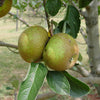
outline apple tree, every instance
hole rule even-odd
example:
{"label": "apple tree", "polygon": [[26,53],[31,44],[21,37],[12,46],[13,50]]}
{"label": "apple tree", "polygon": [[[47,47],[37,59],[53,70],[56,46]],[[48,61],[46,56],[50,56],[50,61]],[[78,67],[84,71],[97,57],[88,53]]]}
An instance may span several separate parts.
{"label": "apple tree", "polygon": [[[82,61],[82,57],[80,53],[79,56],[78,60],[72,69],[79,72],[82,76],[86,77],[79,80],[69,74],[67,70],[61,71],[53,71],[49,70],[43,62],[34,63],[34,62],[31,63],[27,74],[26,77],[22,83],[21,83],[18,95],[18,100],[35,100],[37,96],[38,92],[42,85],[45,77],[51,90],[58,94],[63,95],[68,95],[74,97],[80,97],[85,95],[89,93],[90,89],[86,84],[81,81],[83,81],[87,83],[96,83],[98,84],[97,91],[98,89],[98,93],[100,93],[100,85],[99,87],[100,81],[99,77],[100,73],[100,47],[98,23],[99,8],[98,4],[99,0],[22,0],[18,0],[20,1],[18,5],[17,0],[13,0],[13,7],[14,7],[24,12],[27,8],[27,6],[29,6],[33,9],[39,9],[42,7],[44,7],[45,17],[47,23],[49,38],[52,38],[55,34],[62,33],[68,34],[75,39],[77,38],[78,34],[80,34],[81,33],[86,43],[88,48],[87,53],[89,57],[89,62],[91,70],[90,74],[80,63]],[[52,18],[55,16],[60,12],[58,11],[62,8],[66,9],[65,16],[63,19],[58,22],[57,22]],[[18,49],[18,47],[14,45],[5,43],[1,41],[0,42],[0,46],[4,46],[11,47]],[[85,21],[86,26],[86,30],[82,30],[84,29],[81,26],[81,22],[83,18]],[[29,27],[31,26],[26,22],[17,16],[16,17],[16,18],[25,24]],[[8,13],[12,16],[16,16],[15,15],[10,12]]]}

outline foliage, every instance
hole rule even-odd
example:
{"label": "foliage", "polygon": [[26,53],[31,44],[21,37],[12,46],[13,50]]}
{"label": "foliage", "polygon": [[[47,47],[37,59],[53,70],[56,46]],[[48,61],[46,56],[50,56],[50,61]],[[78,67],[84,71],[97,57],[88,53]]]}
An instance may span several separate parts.
{"label": "foliage", "polygon": [[63,72],[67,79],[68,79],[70,86],[70,95],[73,97],[79,97],[84,95],[88,93],[90,89],[89,88],[86,84],[80,81],[69,74],[69,73],[65,71]]}
{"label": "foliage", "polygon": [[34,100],[35,99],[38,92],[43,83],[45,77],[47,73],[47,69],[43,64],[39,63],[31,63],[31,65],[28,73],[26,77],[22,83],[19,91],[18,100]]}
{"label": "foliage", "polygon": [[59,94],[63,95],[70,94],[70,85],[67,79],[63,73],[61,72],[53,71],[49,71],[47,75],[47,80],[49,85],[52,90]]}
{"label": "foliage", "polygon": [[100,6],[98,6],[98,13],[100,16]]}
{"label": "foliage", "polygon": [[66,12],[65,18],[61,21],[60,21],[58,25],[55,29],[54,32],[55,30],[55,34],[61,32],[63,32],[69,34],[73,37],[76,38],[79,31],[80,25],[80,16],[78,11],[74,6],[70,5],[69,5]]}
{"label": "foliage", "polygon": [[[45,77],[46,76],[47,76],[47,80],[50,87],[53,91],[59,94],[64,95],[70,95],[74,97],[79,97],[84,95],[88,93],[89,91],[89,87],[84,83],[80,81],[73,77],[65,71],[63,72],[54,71],[50,71],[48,72],[46,67],[47,66],[42,65],[44,64],[38,63],[31,63],[30,69],[25,79],[22,83],[20,87],[18,98],[18,100],[23,100],[21,99],[28,100],[34,100],[36,98],[37,94],[43,83],[43,81]],[[47,75],[47,71],[48,73]]]}
{"label": "foliage", "polygon": [[88,6],[89,4],[92,0],[79,0],[79,8],[82,8]]}
{"label": "foliage", "polygon": [[55,16],[58,12],[61,7],[61,0],[47,0],[46,7],[47,12],[52,16]]}
{"label": "foliage", "polygon": [[42,1],[40,0],[19,0],[19,3],[18,0],[13,0],[13,7],[14,7],[19,10],[21,11],[25,11],[26,10],[28,6],[32,8],[33,9],[37,9],[43,6],[41,5],[42,3]]}

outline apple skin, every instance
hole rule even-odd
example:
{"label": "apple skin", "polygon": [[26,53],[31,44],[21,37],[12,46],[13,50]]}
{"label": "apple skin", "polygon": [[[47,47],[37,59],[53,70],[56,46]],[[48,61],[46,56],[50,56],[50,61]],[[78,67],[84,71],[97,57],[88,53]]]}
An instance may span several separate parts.
{"label": "apple skin", "polygon": [[57,34],[52,37],[51,38],[48,42],[43,53],[43,59],[46,65],[50,68],[57,71],[63,71],[70,68],[74,65],[78,58],[79,52],[78,46],[76,42],[70,35],[63,33],[59,33]]}
{"label": "apple skin", "polygon": [[0,18],[6,15],[10,10],[12,6],[12,0],[4,0],[3,4],[0,6]]}
{"label": "apple skin", "polygon": [[33,62],[38,62],[42,57],[43,51],[46,44],[48,40],[48,33],[43,27],[39,26],[32,26],[28,28],[23,32],[22,33],[19,38],[18,42],[18,46],[19,52],[21,56],[25,61],[30,63]]}

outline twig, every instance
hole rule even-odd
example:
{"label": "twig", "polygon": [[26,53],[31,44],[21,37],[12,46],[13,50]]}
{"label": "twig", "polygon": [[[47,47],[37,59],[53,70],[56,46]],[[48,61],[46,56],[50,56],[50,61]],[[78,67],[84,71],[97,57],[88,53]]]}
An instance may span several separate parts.
{"label": "twig", "polygon": [[50,35],[53,36],[53,23],[51,21],[51,25],[49,29]]}
{"label": "twig", "polygon": [[49,98],[56,96],[57,94],[53,92],[47,92],[49,93],[45,93],[38,95],[36,100],[47,100]]}
{"label": "twig", "polygon": [[90,73],[83,67],[78,65],[76,66],[78,70],[78,71],[82,76],[86,77],[90,75]]}
{"label": "twig", "polygon": [[67,6],[65,2],[62,2],[63,6],[66,7],[67,7]]}
{"label": "twig", "polygon": [[30,26],[27,22],[17,16],[15,15],[17,14],[14,14],[10,12],[8,13],[10,16],[16,16],[16,18],[17,19],[27,26],[28,28]]}
{"label": "twig", "polygon": [[48,27],[48,30],[51,36],[53,36],[53,25],[52,22],[50,26],[49,16],[47,12],[45,7],[46,1],[47,0],[43,0],[43,4],[45,12],[46,19]]}
{"label": "twig", "polygon": [[17,100],[17,92],[15,92],[14,95],[14,100]]}
{"label": "twig", "polygon": [[90,83],[94,84],[95,83],[100,84],[100,77],[80,77],[82,78],[77,78],[80,80],[86,83]]}
{"label": "twig", "polygon": [[0,46],[9,47],[13,48],[18,49],[18,46],[16,45],[11,44],[3,42],[4,41],[0,41]]}
{"label": "twig", "polygon": [[87,35],[86,34],[83,30],[84,29],[80,28],[80,32],[84,39],[87,45],[87,38],[86,40]]}
{"label": "twig", "polygon": [[13,50],[9,47],[6,48],[10,49],[8,50],[14,53],[19,54],[19,52],[17,52],[14,50]]}
{"label": "twig", "polygon": [[45,12],[46,19],[48,26],[48,31],[50,27],[49,16],[46,10],[45,3],[46,5],[46,0],[43,0],[43,4]]}

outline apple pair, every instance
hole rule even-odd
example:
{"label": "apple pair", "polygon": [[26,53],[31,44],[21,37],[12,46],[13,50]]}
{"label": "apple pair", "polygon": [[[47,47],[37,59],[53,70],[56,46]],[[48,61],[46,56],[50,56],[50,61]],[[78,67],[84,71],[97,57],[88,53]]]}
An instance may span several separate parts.
{"label": "apple pair", "polygon": [[48,33],[43,27],[39,26],[32,26],[28,28],[20,35],[18,43],[19,52],[21,56],[25,61],[30,63],[33,62],[44,61],[47,66],[52,69],[58,71],[63,71],[70,68],[74,65],[78,58],[79,53],[78,46],[76,42],[70,35],[63,33],[59,33],[55,35],[53,35],[49,40],[48,35]]}

